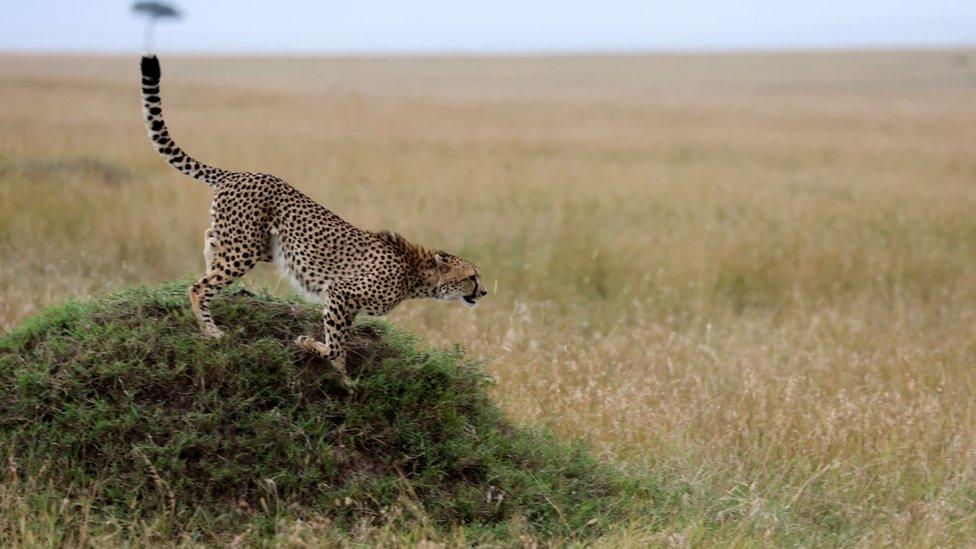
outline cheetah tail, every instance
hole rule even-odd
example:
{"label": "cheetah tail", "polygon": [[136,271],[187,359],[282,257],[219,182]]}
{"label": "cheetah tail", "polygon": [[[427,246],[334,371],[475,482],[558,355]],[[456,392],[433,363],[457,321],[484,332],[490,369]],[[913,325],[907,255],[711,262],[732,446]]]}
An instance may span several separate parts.
{"label": "cheetah tail", "polygon": [[185,174],[214,186],[218,185],[223,177],[229,172],[203,164],[188,155],[180,148],[170,136],[162,116],[160,92],[160,81],[161,71],[159,62],[155,55],[146,55],[141,60],[143,113],[149,135],[157,152],[173,166]]}

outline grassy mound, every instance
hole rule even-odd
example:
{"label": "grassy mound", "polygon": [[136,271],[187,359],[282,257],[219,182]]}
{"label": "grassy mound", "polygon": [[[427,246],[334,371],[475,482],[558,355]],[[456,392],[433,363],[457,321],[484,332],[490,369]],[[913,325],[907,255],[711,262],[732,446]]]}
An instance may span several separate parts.
{"label": "grassy mound", "polygon": [[345,388],[329,363],[301,351],[292,342],[296,334],[321,334],[319,308],[297,301],[231,291],[215,303],[215,317],[229,335],[217,344],[201,339],[188,308],[184,283],[136,289],[103,300],[68,304],[42,314],[0,339],[0,448],[12,477],[52,488],[63,498],[83,494],[93,502],[92,512],[122,523],[168,515],[177,534],[263,524],[270,528],[283,517],[327,516],[338,528],[385,522],[396,513],[441,527],[461,528],[477,537],[516,519],[541,536],[578,536],[598,531],[619,516],[628,483],[607,467],[596,464],[583,450],[560,443],[544,433],[511,425],[487,396],[490,379],[459,349],[430,349],[385,323],[370,320],[356,326],[348,367],[356,385]]}

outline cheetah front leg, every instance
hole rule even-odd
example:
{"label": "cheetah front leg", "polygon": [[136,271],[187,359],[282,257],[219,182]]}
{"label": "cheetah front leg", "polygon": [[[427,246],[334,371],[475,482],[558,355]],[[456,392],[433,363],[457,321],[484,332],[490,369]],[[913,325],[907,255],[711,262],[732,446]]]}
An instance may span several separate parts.
{"label": "cheetah front leg", "polygon": [[342,300],[326,294],[324,298],[323,314],[324,318],[324,341],[319,341],[309,336],[299,336],[295,341],[298,346],[318,354],[324,358],[328,359],[341,375],[344,385],[350,382],[345,368],[346,360],[346,351],[345,346],[347,333],[352,324],[353,315],[348,313]]}

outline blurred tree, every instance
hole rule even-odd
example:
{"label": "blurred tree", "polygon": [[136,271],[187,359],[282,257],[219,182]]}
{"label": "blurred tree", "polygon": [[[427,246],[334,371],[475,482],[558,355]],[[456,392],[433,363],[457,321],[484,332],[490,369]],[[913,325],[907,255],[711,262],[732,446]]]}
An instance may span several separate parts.
{"label": "blurred tree", "polygon": [[144,48],[147,53],[152,52],[153,34],[156,22],[162,19],[172,19],[177,20],[182,17],[181,12],[173,6],[164,2],[152,1],[139,1],[132,4],[132,11],[147,18],[144,36]]}

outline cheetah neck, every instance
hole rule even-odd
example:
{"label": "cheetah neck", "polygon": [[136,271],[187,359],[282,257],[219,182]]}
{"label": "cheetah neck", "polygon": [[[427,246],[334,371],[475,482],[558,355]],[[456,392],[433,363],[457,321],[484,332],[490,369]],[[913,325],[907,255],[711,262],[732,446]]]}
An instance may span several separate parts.
{"label": "cheetah neck", "polygon": [[436,297],[436,293],[438,278],[436,264],[431,260],[430,266],[425,263],[415,267],[410,286],[411,289],[410,294],[410,298],[432,298]]}
{"label": "cheetah neck", "polygon": [[406,256],[408,265],[410,265],[408,277],[411,298],[430,298],[435,297],[439,278],[437,267],[433,253],[428,250],[421,248],[422,252],[415,255]]}
{"label": "cheetah neck", "polygon": [[434,259],[434,252],[422,246],[404,241],[404,245],[402,249],[403,258],[408,266],[407,271],[407,285],[411,298],[419,298],[434,297],[437,287],[438,280],[437,263]]}
{"label": "cheetah neck", "polygon": [[434,258],[435,252],[423,246],[411,243],[398,233],[383,232],[378,235],[398,249],[407,267],[406,276],[408,298],[430,298],[435,296],[439,278],[436,262]]}

